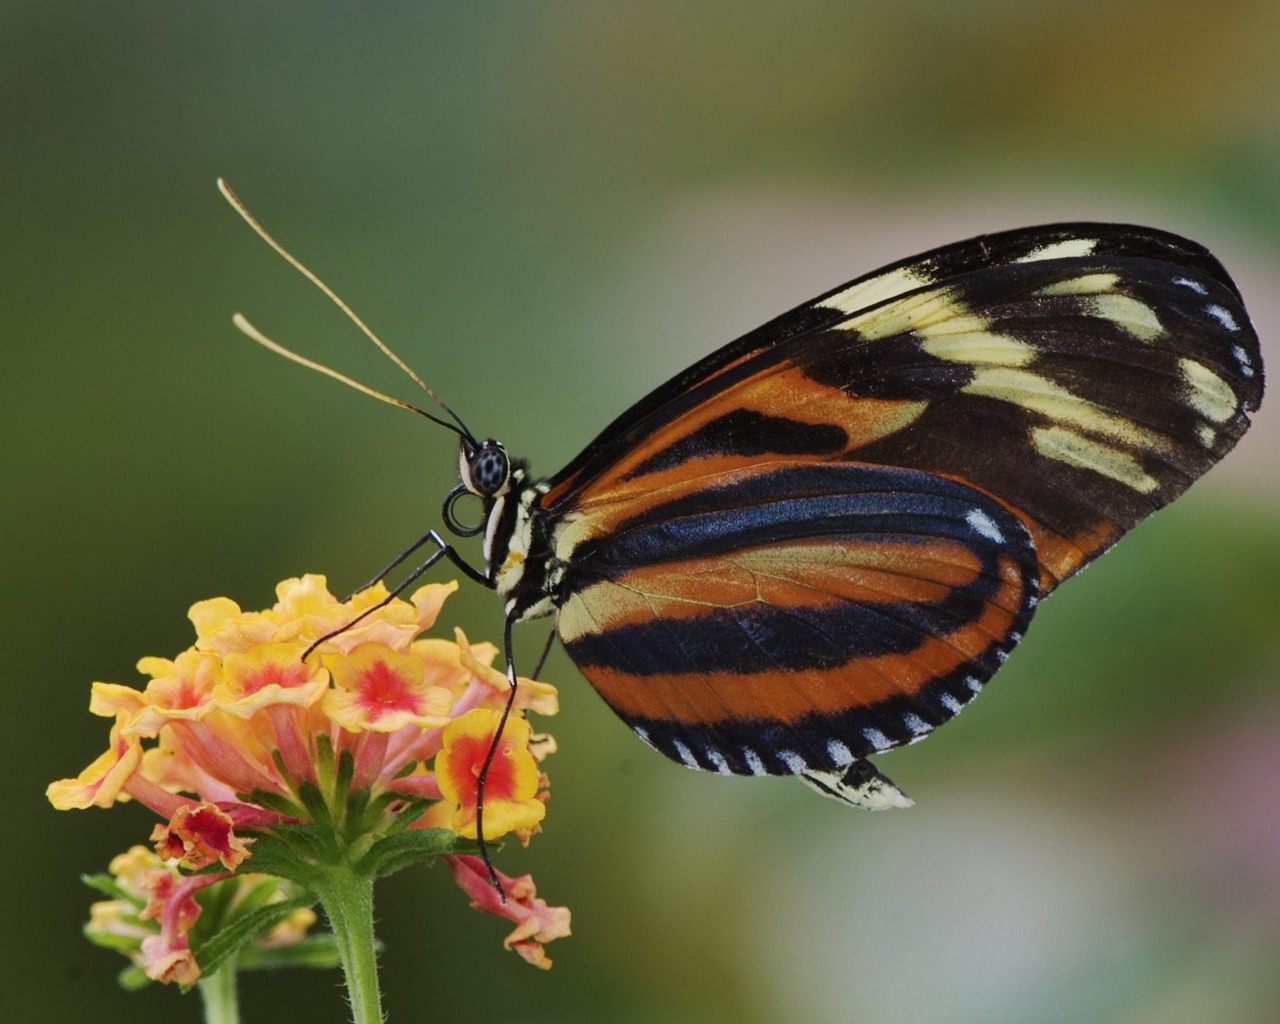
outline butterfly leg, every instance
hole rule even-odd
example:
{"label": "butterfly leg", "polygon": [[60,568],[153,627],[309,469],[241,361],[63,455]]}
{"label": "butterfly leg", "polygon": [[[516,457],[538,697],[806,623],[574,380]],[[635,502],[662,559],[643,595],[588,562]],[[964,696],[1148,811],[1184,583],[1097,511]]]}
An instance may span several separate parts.
{"label": "butterfly leg", "polygon": [[512,628],[515,620],[509,614],[504,620],[503,640],[504,658],[509,689],[499,722],[478,773],[476,793],[476,812],[477,834],[480,855],[489,876],[490,882],[497,891],[502,902],[506,903],[506,893],[490,857],[488,843],[484,834],[484,794],[488,774],[514,703],[517,687],[517,681],[512,640]]}
{"label": "butterfly leg", "polygon": [[856,759],[846,770],[833,772],[808,771],[799,775],[802,781],[821,794],[854,806],[870,810],[913,807],[914,802],[868,760]]}
{"label": "butterfly leg", "polygon": [[401,594],[443,558],[447,558],[457,567],[472,579],[492,589],[493,583],[488,576],[471,566],[449,545],[435,531],[431,531],[398,558],[392,565],[396,565],[410,553],[429,541],[437,544],[437,549],[379,602],[366,609],[358,616],[337,629],[330,631],[313,642],[303,653],[303,661],[321,644],[353,627],[369,615],[387,605]]}

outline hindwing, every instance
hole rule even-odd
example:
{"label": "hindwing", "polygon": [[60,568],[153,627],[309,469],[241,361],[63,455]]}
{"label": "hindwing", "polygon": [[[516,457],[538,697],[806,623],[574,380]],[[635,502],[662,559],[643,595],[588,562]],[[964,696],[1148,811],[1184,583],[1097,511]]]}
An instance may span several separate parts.
{"label": "hindwing", "polygon": [[959,711],[989,678],[1024,631],[1034,608],[1038,586],[1034,547],[1019,520],[985,494],[937,475],[854,464],[773,462],[757,471],[706,479],[693,491],[644,508],[609,532],[579,545],[566,573],[558,629],[569,655],[615,711],[652,745],[692,767],[746,774],[832,771],[865,754],[913,740]]}

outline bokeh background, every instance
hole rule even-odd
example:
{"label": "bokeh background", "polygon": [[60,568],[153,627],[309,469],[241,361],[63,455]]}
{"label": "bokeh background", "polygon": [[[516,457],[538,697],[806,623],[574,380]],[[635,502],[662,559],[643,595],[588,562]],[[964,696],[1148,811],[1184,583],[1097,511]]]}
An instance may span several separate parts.
{"label": "bokeh background", "polygon": [[[76,772],[103,749],[106,725],[85,712],[92,679],[133,682],[135,659],[188,645],[187,605],[217,593],[263,607],[276,580],[310,570],[351,587],[432,523],[457,471],[452,437],[254,349],[229,327],[237,308],[283,342],[409,398],[413,390],[320,297],[254,239],[213,190],[223,174],[270,227],[340,291],[472,424],[551,473],[627,404],[688,363],[781,310],[892,258],[983,231],[1067,218],[1145,221],[1201,239],[1223,258],[1246,294],[1273,367],[1280,367],[1280,6],[1248,0],[986,0],[982,2],[205,4],[7,1],[0,8],[0,301],[4,316],[0,627],[10,662],[5,674],[0,1016],[9,1021],[197,1020],[198,1001],[158,988],[127,996],[113,984],[120,961],[78,935],[91,895],[76,881],[151,830],[139,807],[56,815],[42,798],[46,782]],[[378,891],[386,999],[392,1020],[711,1022],[1251,1024],[1280,1019],[1280,486],[1280,415],[1273,404],[1226,463],[1052,600],[987,696],[928,742],[881,761],[919,805],[905,813],[853,815],[789,782],[708,778],[669,764],[640,746],[558,652],[544,674],[563,688],[549,827],[527,852],[503,850],[508,871],[532,870],[546,898],[573,907],[575,935],[550,948],[557,965],[545,976],[500,949],[504,923],[469,912],[444,871],[407,870]],[[300,973],[246,979],[245,1021],[345,1019],[334,976]],[[474,637],[498,638],[499,612],[489,593],[465,592],[448,613]],[[528,628],[520,649],[531,658],[544,631]]]}

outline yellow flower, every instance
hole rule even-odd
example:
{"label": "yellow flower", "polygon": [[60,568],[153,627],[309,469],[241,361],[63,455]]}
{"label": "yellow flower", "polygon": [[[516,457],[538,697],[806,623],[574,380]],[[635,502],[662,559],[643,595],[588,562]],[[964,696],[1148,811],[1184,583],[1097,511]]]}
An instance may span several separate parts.
{"label": "yellow flower", "polygon": [[[506,723],[486,773],[484,792],[484,839],[492,840],[513,831],[533,828],[545,817],[546,805],[538,799],[539,775],[537,764],[528,747],[531,730],[524,718],[511,716]],[[491,747],[501,716],[500,712],[487,709],[475,709],[450,723],[444,730],[443,748],[434,761],[437,780],[443,797],[455,806],[451,828],[465,838],[477,838],[477,799],[479,774]]]}
{"label": "yellow flower", "polygon": [[377,644],[364,644],[350,654],[333,656],[327,660],[337,686],[324,694],[322,710],[336,725],[353,732],[368,730],[394,732],[408,725],[425,729],[444,726],[450,721],[450,709],[454,701],[454,693],[448,688],[431,684],[428,680],[428,664],[417,653],[401,653]]}
{"label": "yellow flower", "polygon": [[[499,652],[491,643],[471,644],[459,629],[452,640],[420,635],[433,625],[456,583],[423,585],[407,600],[395,598],[379,583],[342,602],[328,591],[324,576],[308,575],[280,582],[272,608],[248,612],[226,597],[197,602],[188,612],[196,634],[193,646],[171,658],[147,657],[137,663],[145,686],[95,682],[89,710],[113,721],[108,750],[76,777],[51,784],[46,795],[57,809],[104,807],[131,798],[160,816],[151,839],[167,866],[148,862],[144,873],[153,890],[146,910],[134,915],[105,904],[94,912],[102,935],[155,918],[160,930],[140,932],[136,963],[152,978],[189,984],[200,972],[187,935],[200,911],[195,895],[228,874],[239,880],[252,858],[308,828],[331,829],[335,837],[315,847],[358,845],[364,851],[407,829],[446,828],[465,838],[477,837],[479,777],[510,693],[506,675],[492,665]],[[485,775],[483,822],[485,840],[512,834],[527,844],[546,815],[547,781],[538,764],[555,746],[549,735],[532,736],[524,713],[555,714],[557,691],[545,683],[519,678],[512,709]],[[557,932],[556,913],[535,927],[526,913],[512,946],[543,967],[539,943]]]}

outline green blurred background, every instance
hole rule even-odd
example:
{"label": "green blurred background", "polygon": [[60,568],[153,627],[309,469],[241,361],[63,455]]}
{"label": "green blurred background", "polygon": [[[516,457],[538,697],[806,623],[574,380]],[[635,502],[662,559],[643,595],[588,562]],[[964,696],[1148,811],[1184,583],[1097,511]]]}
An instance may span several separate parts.
{"label": "green blurred background", "polygon": [[[1238,277],[1274,365],[1280,328],[1280,5],[1247,0],[711,3],[66,4],[8,0],[0,9],[0,291],[5,316],[2,630],[16,662],[7,673],[3,935],[0,1014],[6,1021],[197,1020],[198,1001],[158,988],[127,996],[113,985],[121,961],[78,935],[91,895],[76,880],[151,830],[139,807],[56,815],[42,798],[46,782],[78,771],[104,748],[106,725],[85,712],[92,679],[132,682],[138,656],[175,653],[190,642],[187,605],[218,593],[261,608],[277,580],[309,570],[351,587],[430,524],[457,471],[452,437],[254,349],[229,327],[237,308],[283,342],[406,397],[413,391],[325,302],[248,233],[212,187],[223,174],[268,225],[345,296],[474,426],[551,473],[629,402],[706,352],[787,307],[890,259],[982,231],[1066,218],[1139,220],[1210,244]],[[563,689],[549,826],[529,851],[503,850],[507,871],[533,870],[543,896],[574,909],[574,937],[555,944],[547,976],[500,949],[505,924],[470,912],[444,871],[411,870],[381,884],[378,911],[391,1020],[756,1022],[1256,1022],[1280,1020],[1280,550],[1277,414],[1270,407],[1224,466],[1051,601],[987,697],[928,742],[882,761],[919,805],[903,814],[851,815],[790,782],[708,778],[669,764],[637,743],[557,651],[544,675]],[[344,1020],[335,977],[301,972],[246,980],[245,1020]],[[476,637],[498,638],[499,608],[472,587],[446,613]],[[530,627],[520,641],[527,658],[545,634]]]}

